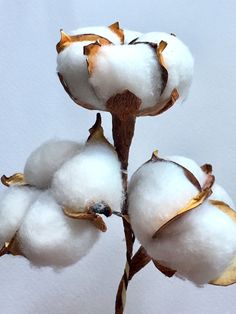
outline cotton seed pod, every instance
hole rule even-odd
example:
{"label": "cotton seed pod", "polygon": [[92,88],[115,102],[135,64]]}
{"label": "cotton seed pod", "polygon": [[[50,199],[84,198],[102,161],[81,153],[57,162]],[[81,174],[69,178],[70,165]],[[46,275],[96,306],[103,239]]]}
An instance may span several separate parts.
{"label": "cotton seed pod", "polygon": [[81,152],[69,160],[54,174],[52,185],[52,191],[55,198],[59,204],[66,208],[70,209],[75,213],[82,213],[91,212],[90,208],[99,203],[105,204],[113,210],[119,211],[120,209],[123,198],[123,191],[120,164],[116,153],[113,146],[105,139],[101,125],[100,115],[98,115],[98,119],[93,128],[90,129],[91,134],[86,144]]}
{"label": "cotton seed pod", "polygon": [[88,109],[94,109],[105,110],[105,103],[97,97],[88,81],[88,73],[86,57],[84,54],[84,47],[92,43],[97,42],[105,44],[121,44],[124,40],[123,30],[120,28],[118,23],[114,23],[108,27],[89,27],[78,29],[69,35],[61,31],[61,39],[57,46],[58,57],[57,60],[57,71],[61,82],[67,92],[76,103]]}
{"label": "cotton seed pod", "polygon": [[164,41],[167,45],[162,52],[163,63],[168,72],[168,80],[164,90],[159,100],[162,101],[169,97],[173,89],[177,89],[179,96],[179,100],[182,101],[187,97],[188,93],[192,80],[193,75],[194,61],[192,56],[187,46],[179,39],[175,35],[162,32],[153,32],[144,34],[138,38],[135,42],[151,42],[160,45],[160,43]]}
{"label": "cotton seed pod", "polygon": [[79,261],[83,256],[87,255],[89,251],[98,239],[100,234],[99,230],[92,225],[89,221],[76,220],[66,217],[61,207],[56,202],[49,191],[44,191],[31,206],[24,219],[18,232],[17,237],[23,255],[34,265],[39,267],[44,266],[50,266],[54,268],[62,268],[73,264]]}
{"label": "cotton seed pod", "polygon": [[13,186],[4,191],[3,190],[0,200],[0,248],[2,248],[6,243],[10,243],[15,234],[18,230],[31,204],[32,204],[39,194],[39,191],[33,188],[27,187],[23,187]]}
{"label": "cotton seed pod", "polygon": [[40,189],[45,189],[49,187],[51,183],[52,177],[55,171],[60,168],[63,163],[74,155],[79,151],[81,146],[76,142],[65,140],[58,140],[54,139],[56,140],[51,140],[44,143],[31,153],[26,162],[24,170],[24,177],[25,183],[36,187]]}
{"label": "cotton seed pod", "polygon": [[[189,180],[181,167],[175,163],[157,158],[143,165],[132,177],[129,187],[129,214],[132,227],[136,236],[151,257],[162,265],[175,271],[178,276],[189,279],[197,285],[201,285],[209,282],[214,283],[217,278],[221,278],[218,282],[222,283],[222,275],[227,268],[231,263],[236,255],[236,229],[235,220],[231,218],[236,215],[234,211],[229,207],[223,210],[216,206],[217,203],[212,203],[215,198],[219,201],[228,202],[233,205],[232,201],[222,187],[216,185],[212,187],[213,193],[206,194],[207,197],[191,210],[188,210],[189,205],[199,191]],[[191,164],[192,169],[195,168],[195,173],[199,173],[193,163],[185,160],[184,164]],[[231,275],[226,284],[234,283],[231,281],[236,278]],[[183,213],[178,216],[179,211]],[[174,217],[178,217],[178,219],[171,219]]]}

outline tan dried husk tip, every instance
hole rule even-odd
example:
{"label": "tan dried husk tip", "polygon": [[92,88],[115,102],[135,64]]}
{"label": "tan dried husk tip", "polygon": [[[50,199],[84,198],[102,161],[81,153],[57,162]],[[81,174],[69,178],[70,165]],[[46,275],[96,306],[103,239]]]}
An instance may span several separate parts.
{"label": "tan dried husk tip", "polygon": [[8,177],[4,175],[1,178],[1,180],[2,184],[8,187],[13,185],[22,186],[27,185],[25,181],[24,176],[22,173],[17,173],[13,175],[9,177]]}
{"label": "tan dried husk tip", "polygon": [[21,251],[19,243],[17,237],[17,231],[15,234],[9,242],[5,242],[4,246],[0,249],[0,257],[4,255],[9,254],[16,256],[24,256],[22,252]]}

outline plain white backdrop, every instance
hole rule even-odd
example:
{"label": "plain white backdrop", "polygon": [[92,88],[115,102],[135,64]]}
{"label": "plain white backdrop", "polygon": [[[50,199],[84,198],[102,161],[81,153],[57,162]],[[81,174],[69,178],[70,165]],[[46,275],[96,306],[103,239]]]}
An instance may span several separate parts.
{"label": "plain white backdrop", "polygon": [[[59,29],[69,30],[84,26],[110,24],[118,20],[123,27],[145,32],[152,31],[163,31],[176,33],[190,48],[195,57],[195,75],[189,98],[184,104],[175,106],[160,117],[138,118],[131,154],[130,173],[150,157],[153,150],[158,148],[162,155],[182,154],[194,158],[200,163],[212,162],[218,182],[225,186],[236,202],[236,169],[235,165],[236,145],[235,139],[236,125],[235,93],[236,85],[235,75],[236,71],[236,21],[235,17],[236,5],[235,0],[201,0],[195,1],[185,0],[107,1],[50,1],[46,0],[24,1],[16,0],[12,1],[0,0],[0,27],[1,31],[0,58],[0,145],[1,149],[0,174],[9,175],[23,169],[25,159],[32,150],[45,140],[54,137],[82,140],[87,137],[89,128],[95,119],[95,113],[76,106],[69,98],[58,81],[56,73],[56,53],[55,46],[59,38]],[[0,259],[0,314],[114,314],[114,304],[117,286],[123,270],[125,254],[125,246],[121,221],[117,218],[111,218],[108,222],[109,230],[86,258],[76,265],[60,273],[56,273],[49,269],[37,269],[30,267],[28,262],[22,258],[7,256]],[[209,286],[198,288],[177,278],[167,279],[150,264],[132,280],[128,292],[126,314],[236,314],[236,286],[224,288]],[[106,135],[111,136],[111,120],[109,114],[103,114]]]}

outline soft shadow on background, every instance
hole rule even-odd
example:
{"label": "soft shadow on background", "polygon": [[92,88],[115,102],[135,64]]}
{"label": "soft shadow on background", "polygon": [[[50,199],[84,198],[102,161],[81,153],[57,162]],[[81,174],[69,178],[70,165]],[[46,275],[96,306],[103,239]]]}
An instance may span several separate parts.
{"label": "soft shadow on background", "polygon": [[[154,1],[88,1],[8,1],[0,0],[0,26],[1,32],[0,65],[1,80],[0,89],[0,145],[1,149],[0,174],[11,174],[17,171],[22,171],[26,157],[35,147],[48,138],[55,137],[81,140],[87,137],[89,128],[95,119],[95,112],[85,110],[75,105],[65,93],[57,78],[56,71],[56,54],[55,45],[59,39],[60,27],[67,31],[84,26],[109,24],[119,20],[122,27],[137,30],[142,32],[155,31],[173,32],[189,46],[195,57],[195,75],[189,98],[184,104],[178,104],[160,117],[138,119],[131,154],[130,173],[149,158],[153,150],[158,148],[161,155],[181,154],[194,158],[200,163],[212,162],[218,182],[226,187],[236,202],[236,170],[235,166],[236,144],[234,139],[236,130],[235,88],[236,84],[236,51],[235,36],[236,22],[235,17],[236,1],[203,1],[171,0]],[[38,269],[30,267],[28,262],[21,258],[8,256],[0,259],[0,272],[1,292],[0,297],[1,313],[6,314],[113,314],[116,290],[123,268],[125,255],[122,224],[117,217],[108,221],[109,230],[86,258],[76,265],[60,273],[56,273],[49,269]],[[167,279],[157,271],[150,265],[134,278],[129,287],[126,314],[234,314],[236,306],[236,286],[221,288],[210,286],[203,288],[197,288],[188,282],[177,279]],[[111,123],[109,114],[103,114],[106,135],[111,136]]]}

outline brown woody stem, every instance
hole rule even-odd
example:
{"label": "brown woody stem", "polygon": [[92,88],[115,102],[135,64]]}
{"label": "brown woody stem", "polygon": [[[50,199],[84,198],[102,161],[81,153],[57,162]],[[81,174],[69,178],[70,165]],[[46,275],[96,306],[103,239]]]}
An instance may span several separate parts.
{"label": "brown woody stem", "polygon": [[[113,136],[114,143],[121,165],[123,173],[122,177],[125,196],[122,209],[122,215],[128,215],[128,208],[127,185],[128,181],[127,170],[128,166],[129,152],[135,128],[136,114],[140,106],[141,102],[136,96],[128,91],[125,91],[124,93],[116,95],[108,100],[107,106],[112,114]],[[122,277],[118,289],[116,298],[115,311],[116,314],[123,314],[126,300],[126,293],[128,285],[132,255],[133,255],[133,245],[135,238],[131,227],[128,221],[123,218],[123,223],[126,242],[126,263],[123,276]]]}

